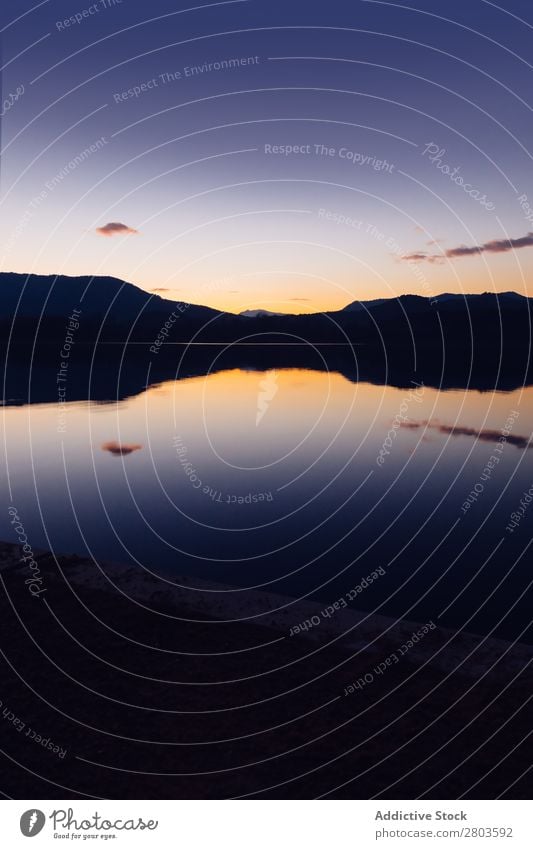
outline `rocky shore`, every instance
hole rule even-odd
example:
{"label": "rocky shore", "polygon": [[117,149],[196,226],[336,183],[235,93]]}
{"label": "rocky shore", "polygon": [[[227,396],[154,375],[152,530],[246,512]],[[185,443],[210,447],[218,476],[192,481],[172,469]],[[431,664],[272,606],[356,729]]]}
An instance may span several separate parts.
{"label": "rocky shore", "polygon": [[129,566],[95,562],[89,558],[34,551],[42,592],[35,596],[26,580],[36,575],[23,560],[20,545],[0,544],[2,681],[0,699],[4,792],[15,798],[318,798],[459,798],[528,798],[530,757],[528,743],[533,647],[442,629],[439,624],[399,621],[355,611],[339,604],[327,615],[322,604],[179,578],[170,581]]}

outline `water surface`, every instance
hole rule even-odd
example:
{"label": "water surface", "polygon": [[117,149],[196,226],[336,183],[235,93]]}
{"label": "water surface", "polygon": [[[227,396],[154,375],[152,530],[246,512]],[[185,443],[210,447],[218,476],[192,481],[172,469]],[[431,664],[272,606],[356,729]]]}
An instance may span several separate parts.
{"label": "water surface", "polygon": [[399,387],[352,381],[337,372],[291,368],[260,371],[233,368],[201,376],[163,381],[134,396],[108,403],[88,401],[25,404],[3,408],[7,470],[0,535],[12,540],[7,507],[14,502],[33,547],[92,555],[97,559],[132,562],[173,582],[181,576],[214,580],[239,588],[259,587],[293,596],[307,595],[330,602],[342,596],[380,565],[387,573],[357,596],[356,608],[427,621],[432,619],[473,631],[517,637],[530,623],[530,551],[532,508],[512,531],[505,529],[533,480],[532,453],[526,442],[533,431],[533,387],[504,393],[461,389],[444,391],[414,384]]}

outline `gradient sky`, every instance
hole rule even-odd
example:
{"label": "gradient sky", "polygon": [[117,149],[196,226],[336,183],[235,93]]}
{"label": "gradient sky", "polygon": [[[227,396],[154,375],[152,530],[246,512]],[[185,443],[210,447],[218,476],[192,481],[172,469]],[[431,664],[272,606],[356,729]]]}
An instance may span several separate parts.
{"label": "gradient sky", "polygon": [[[122,0],[19,0],[2,4],[3,102],[18,91],[18,99],[3,106],[1,169],[2,270],[18,272],[115,275],[168,297],[236,311],[255,307],[298,312],[338,308],[355,299],[386,297],[407,292],[431,296],[443,292],[517,291],[532,296],[533,246],[506,244],[533,231],[532,70],[533,9],[529,0],[506,0],[504,8],[486,0],[414,0],[407,2],[238,0],[222,3]],[[243,58],[248,64],[188,76],[185,68]],[[444,254],[460,246],[476,247],[501,239],[503,246],[462,256]],[[287,155],[265,151],[265,146],[299,145],[303,152]],[[471,197],[442,168],[456,171],[480,197]],[[138,97],[123,94],[145,84]],[[99,232],[108,223],[124,225]],[[432,163],[429,155],[444,150]]]}

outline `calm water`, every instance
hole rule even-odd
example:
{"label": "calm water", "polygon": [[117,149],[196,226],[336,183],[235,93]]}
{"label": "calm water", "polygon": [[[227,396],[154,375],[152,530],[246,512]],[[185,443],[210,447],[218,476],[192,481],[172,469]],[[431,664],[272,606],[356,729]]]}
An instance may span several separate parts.
{"label": "calm water", "polygon": [[[505,527],[533,482],[533,452],[524,444],[533,430],[533,388],[511,392],[445,391],[413,386],[411,390],[353,382],[336,373],[291,369],[261,372],[237,369],[150,386],[144,393],[116,403],[35,404],[3,408],[8,469],[0,531],[1,538],[13,539],[6,508],[14,501],[32,545],[131,563],[171,579],[183,575],[331,601],[344,594],[379,565],[387,573],[357,597],[356,607],[425,621],[441,616],[443,622],[486,634],[504,617],[497,634],[517,637],[531,620],[531,594],[527,590],[533,575],[530,549],[533,504],[511,534]],[[512,441],[497,442],[510,415]],[[467,510],[462,506],[476,486],[478,491]],[[390,452],[376,462],[383,446]]]}

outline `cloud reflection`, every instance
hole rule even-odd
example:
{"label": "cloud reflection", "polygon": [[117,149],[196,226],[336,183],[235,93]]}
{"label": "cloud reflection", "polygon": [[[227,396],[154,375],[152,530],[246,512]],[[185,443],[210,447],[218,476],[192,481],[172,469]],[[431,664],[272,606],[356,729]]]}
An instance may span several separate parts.
{"label": "cloud reflection", "polygon": [[123,456],[128,455],[138,450],[142,449],[142,445],[134,443],[119,443],[115,441],[110,441],[102,444],[101,446],[102,450],[106,451],[115,456]]}
{"label": "cloud reflection", "polygon": [[[488,429],[479,430],[471,427],[450,425],[443,424],[437,421],[422,420],[420,421],[411,421],[401,423],[401,427],[409,429],[427,428],[436,430],[441,433],[453,436],[469,436],[477,439],[481,441],[492,442],[498,442],[502,437],[502,432],[498,430]],[[533,443],[530,437],[514,434],[507,434],[505,438],[507,442],[519,448],[525,449],[533,447]]]}

